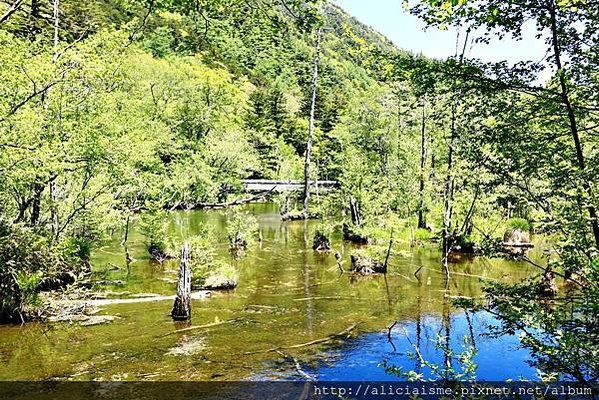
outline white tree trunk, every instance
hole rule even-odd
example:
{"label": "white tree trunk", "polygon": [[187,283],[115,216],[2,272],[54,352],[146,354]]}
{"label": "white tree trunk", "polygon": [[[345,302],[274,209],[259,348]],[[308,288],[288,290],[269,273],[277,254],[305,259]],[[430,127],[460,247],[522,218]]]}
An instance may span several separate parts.
{"label": "white tree trunk", "polygon": [[315,126],[315,113],[317,94],[317,90],[321,44],[322,29],[320,27],[316,33],[316,46],[314,60],[314,65],[312,85],[312,92],[310,114],[308,138],[306,150],[304,177],[304,213],[307,218],[309,212],[310,194],[310,166],[314,132]]}

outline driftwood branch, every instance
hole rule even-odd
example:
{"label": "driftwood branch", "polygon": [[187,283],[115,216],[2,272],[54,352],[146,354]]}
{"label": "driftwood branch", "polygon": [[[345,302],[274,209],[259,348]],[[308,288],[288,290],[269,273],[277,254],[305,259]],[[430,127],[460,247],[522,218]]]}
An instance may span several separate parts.
{"label": "driftwood branch", "polygon": [[426,362],[421,353],[419,347],[412,342],[407,331],[403,326],[402,328],[403,332],[406,338],[410,344],[414,349],[422,366],[426,365]]}
{"label": "driftwood branch", "polygon": [[302,301],[321,300],[365,300],[360,298],[348,296],[318,296],[316,297],[309,297],[293,299],[295,301]]}
{"label": "driftwood branch", "polygon": [[391,326],[386,329],[388,329],[387,336],[389,342],[393,348],[393,351],[396,352],[397,350],[397,349],[392,340],[392,329],[396,326],[398,321],[394,321],[392,325]]}
{"label": "driftwood branch", "polygon": [[418,276],[419,272],[423,269],[423,266],[421,266],[414,272],[414,276],[418,279],[419,279]]}
{"label": "driftwood branch", "polygon": [[388,262],[389,258],[393,243],[393,228],[391,231],[389,243],[385,259],[384,265],[384,269],[385,273],[387,272],[388,268]]}
{"label": "driftwood branch", "polygon": [[316,379],[312,376],[307,373],[302,369],[300,364],[298,360],[295,358],[280,351],[281,350],[276,350],[277,353],[283,357],[292,360],[295,366],[296,371],[303,377],[307,380],[310,381],[315,381]]}

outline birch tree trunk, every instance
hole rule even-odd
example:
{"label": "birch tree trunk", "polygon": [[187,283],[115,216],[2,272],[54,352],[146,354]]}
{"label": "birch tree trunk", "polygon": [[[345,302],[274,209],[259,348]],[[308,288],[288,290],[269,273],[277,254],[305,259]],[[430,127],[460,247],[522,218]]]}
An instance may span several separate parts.
{"label": "birch tree trunk", "polygon": [[455,143],[457,139],[456,118],[457,120],[457,106],[454,99],[453,101],[451,114],[451,136],[448,148],[448,157],[447,172],[445,180],[444,197],[443,239],[443,266],[446,277],[449,278],[448,258],[451,251],[451,231],[452,209],[452,203],[454,192],[454,153]]}
{"label": "birch tree trunk", "polygon": [[309,214],[310,192],[310,166],[314,132],[315,126],[315,110],[316,106],[317,90],[321,44],[322,28],[319,28],[316,33],[316,44],[314,60],[314,65],[312,85],[312,90],[310,114],[308,138],[306,150],[304,174],[304,214],[306,218]]}
{"label": "birch tree trunk", "polygon": [[426,137],[426,105],[427,103],[426,96],[423,96],[422,112],[421,133],[420,166],[419,189],[419,197],[418,220],[417,228],[426,228],[426,223],[424,213],[424,202],[425,180],[425,171],[427,154]]}

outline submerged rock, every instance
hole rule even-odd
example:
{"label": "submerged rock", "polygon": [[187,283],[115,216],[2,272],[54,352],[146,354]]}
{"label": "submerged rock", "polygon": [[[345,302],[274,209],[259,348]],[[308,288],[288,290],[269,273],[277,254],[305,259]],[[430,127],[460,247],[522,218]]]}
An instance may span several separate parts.
{"label": "submerged rock", "polygon": [[196,354],[202,351],[206,348],[206,341],[204,337],[187,337],[178,344],[178,345],[169,349],[165,355],[170,356],[188,356]]}
{"label": "submerged rock", "polygon": [[387,271],[383,263],[370,257],[365,256],[357,254],[351,254],[352,272],[357,273],[364,275],[368,275],[378,273],[386,273]]}

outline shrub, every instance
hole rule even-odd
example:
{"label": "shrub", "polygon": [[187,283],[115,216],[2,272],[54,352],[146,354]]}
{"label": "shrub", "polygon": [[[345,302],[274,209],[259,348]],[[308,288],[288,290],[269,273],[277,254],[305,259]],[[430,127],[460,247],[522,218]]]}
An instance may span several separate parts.
{"label": "shrub", "polygon": [[418,241],[427,241],[431,240],[434,236],[430,230],[422,228],[416,228],[414,232],[414,239]]}
{"label": "shrub", "polygon": [[[84,258],[85,252],[80,249],[73,251],[69,245],[52,243],[43,232],[32,228],[20,225],[10,225],[0,220],[0,321],[26,319],[35,315],[35,308],[38,304],[38,292],[44,288],[59,287],[74,280],[73,276],[78,274],[86,264]],[[69,282],[65,282],[64,276],[70,273]]]}
{"label": "shrub", "polygon": [[142,214],[140,221],[140,231],[146,238],[146,246],[149,253],[152,257],[158,260],[163,260],[168,257],[166,237],[167,221],[167,216],[165,211],[155,211]]}
{"label": "shrub", "polygon": [[231,250],[238,256],[240,251],[246,250],[249,245],[256,239],[258,228],[257,219],[251,214],[247,212],[233,211],[230,215],[228,220],[226,229],[228,234],[229,242]]}
{"label": "shrub", "polygon": [[199,231],[198,234],[187,239],[187,241],[190,245],[190,265],[192,269],[194,280],[199,279],[203,279],[212,266],[214,262],[216,241],[214,233],[206,226],[202,226]]}
{"label": "shrub", "polygon": [[531,229],[530,223],[525,219],[521,218],[510,218],[506,223],[506,228],[509,229],[514,230],[518,229],[524,232],[529,232]]}

